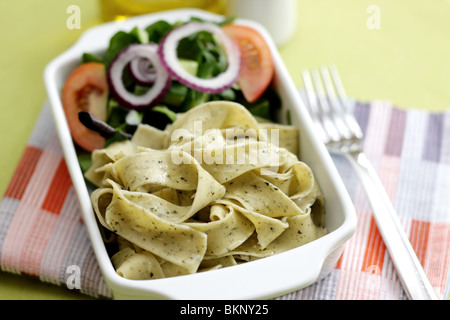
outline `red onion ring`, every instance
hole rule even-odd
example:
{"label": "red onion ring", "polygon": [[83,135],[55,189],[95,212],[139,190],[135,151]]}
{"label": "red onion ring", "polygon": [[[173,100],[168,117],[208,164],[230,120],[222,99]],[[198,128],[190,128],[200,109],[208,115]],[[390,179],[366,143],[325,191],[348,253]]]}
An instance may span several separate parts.
{"label": "red onion ring", "polygon": [[[165,95],[171,84],[171,79],[169,73],[161,62],[158,52],[158,45],[154,44],[135,44],[129,46],[120,52],[111,63],[107,71],[107,78],[111,93],[123,107],[139,110],[147,108],[158,102]],[[153,85],[148,91],[141,95],[137,95],[129,92],[125,87],[122,80],[122,74],[124,69],[128,64],[136,59],[140,59],[145,58],[151,62],[156,73],[156,78]]]}
{"label": "red onion ring", "polygon": [[134,81],[140,85],[146,86],[147,85],[153,85],[156,80],[156,72],[154,68],[149,60],[145,58],[136,58],[131,61],[129,67],[130,73]]}
{"label": "red onion ring", "polygon": [[[189,22],[170,31],[162,40],[159,47],[159,51],[162,62],[172,76],[185,85],[196,90],[209,93],[219,93],[226,89],[230,88],[237,80],[239,76],[240,66],[240,52],[237,46],[219,26],[210,23],[200,22]],[[185,70],[179,62],[177,55],[177,48],[180,40],[190,35],[200,31],[206,31],[212,33],[220,39],[225,50],[228,60],[228,67],[224,72],[213,78],[207,79],[198,78]]]}

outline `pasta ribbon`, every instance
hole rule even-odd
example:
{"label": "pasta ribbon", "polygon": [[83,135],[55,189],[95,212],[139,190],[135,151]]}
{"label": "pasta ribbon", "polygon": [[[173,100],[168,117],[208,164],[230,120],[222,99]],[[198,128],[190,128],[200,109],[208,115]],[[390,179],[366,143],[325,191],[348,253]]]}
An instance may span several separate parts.
{"label": "pasta ribbon", "polygon": [[217,101],[199,105],[180,116],[163,131],[143,124],[138,127],[131,140],[117,142],[92,154],[93,166],[84,174],[97,188],[90,194],[93,208],[100,224],[113,235],[118,248],[111,260],[118,274],[125,278],[146,280],[171,277],[224,268],[266,257],[303,245],[325,235],[325,201],[310,166],[298,159],[298,131],[295,127],[261,121],[252,116],[245,107],[233,102]]}
{"label": "pasta ribbon", "polygon": [[[140,206],[129,199],[137,196],[132,192],[120,189],[118,185],[110,180],[112,187],[109,191],[112,195],[111,201],[103,212],[96,208],[96,212],[100,214],[99,219],[103,226],[142,248],[166,260],[182,267],[192,273],[196,271],[205,253],[207,240],[205,234],[183,224],[173,223],[158,217],[152,211]],[[95,203],[97,197],[105,194],[105,190],[101,189],[97,189],[91,196]]]}

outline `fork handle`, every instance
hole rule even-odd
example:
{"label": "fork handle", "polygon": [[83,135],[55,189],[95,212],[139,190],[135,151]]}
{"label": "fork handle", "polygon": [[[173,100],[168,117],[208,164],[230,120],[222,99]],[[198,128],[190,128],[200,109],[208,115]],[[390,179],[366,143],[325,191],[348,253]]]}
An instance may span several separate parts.
{"label": "fork handle", "polygon": [[398,275],[408,297],[413,300],[439,300],[437,294],[429,281],[401,224],[397,214],[376,172],[364,153],[360,152],[353,152],[347,154],[350,161],[354,166],[364,188],[373,211],[374,216],[380,232],[395,267]]}

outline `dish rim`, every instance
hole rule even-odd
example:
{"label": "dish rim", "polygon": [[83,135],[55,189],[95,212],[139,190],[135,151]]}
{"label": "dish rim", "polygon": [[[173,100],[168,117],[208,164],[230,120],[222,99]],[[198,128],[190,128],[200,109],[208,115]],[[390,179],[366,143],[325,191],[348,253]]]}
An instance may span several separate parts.
{"label": "dish rim", "polygon": [[[135,25],[144,26],[160,19],[171,21],[184,20],[193,16],[216,21],[223,19],[223,16],[198,9],[178,9],[131,17],[121,22],[109,22],[87,29],[71,47],[51,61],[44,70],[44,81],[56,128],[76,194],[78,198],[84,223],[87,229],[100,270],[114,297],[168,299],[257,299],[274,297],[303,288],[318,280],[327,258],[333,251],[342,249],[343,244],[352,236],[356,228],[356,214],[351,200],[326,148],[313,132],[312,122],[273,41],[265,28],[256,22],[237,18],[236,23],[248,25],[259,31],[267,41],[272,52],[276,69],[276,82],[280,84],[285,94],[292,98],[297,94],[293,108],[302,125],[306,139],[310,142],[323,165],[321,176],[327,176],[335,191],[338,203],[344,214],[340,226],[326,235],[305,245],[267,258],[236,266],[178,277],[150,280],[131,280],[120,277],[114,269],[106,250],[92,207],[86,185],[79,166],[75,150],[61,103],[60,94],[61,85],[72,69],[79,61],[83,52],[97,52],[105,49],[112,35],[119,30],[131,30]],[[273,275],[259,282],[254,270],[264,272],[282,269],[282,274]],[[238,285],[240,280],[246,279],[248,286],[232,291],[231,284]],[[310,259],[306,265],[300,258],[306,256]],[[303,274],[295,279],[289,277],[298,274]],[[204,291],[196,290],[191,292],[192,288],[200,288]],[[101,35],[103,42],[97,38]],[[216,289],[210,287],[211,282]]]}

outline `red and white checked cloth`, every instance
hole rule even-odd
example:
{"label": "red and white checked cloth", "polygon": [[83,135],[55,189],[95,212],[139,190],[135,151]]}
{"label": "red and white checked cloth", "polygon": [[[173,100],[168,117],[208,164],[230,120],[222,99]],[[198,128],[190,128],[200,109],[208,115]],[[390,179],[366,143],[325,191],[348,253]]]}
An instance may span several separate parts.
{"label": "red and white checked cloth", "polygon": [[[78,266],[81,271],[81,292],[98,298],[111,298],[111,292],[103,280],[92,250],[62,153],[49,108],[45,105],[27,146],[0,204],[0,265],[2,270],[38,278],[45,282],[66,286],[68,277],[72,274],[70,266]],[[402,110],[386,102],[354,103],[354,112],[365,134],[365,151],[377,170],[395,206],[412,244],[432,284],[440,297],[447,298],[450,261],[450,113],[431,113],[420,110]],[[355,234],[347,243],[336,267],[327,277],[306,288],[283,296],[278,299],[348,299],[357,300],[380,299],[407,299],[376,226],[370,208],[355,174],[345,158],[332,155],[357,210],[358,226]]]}

